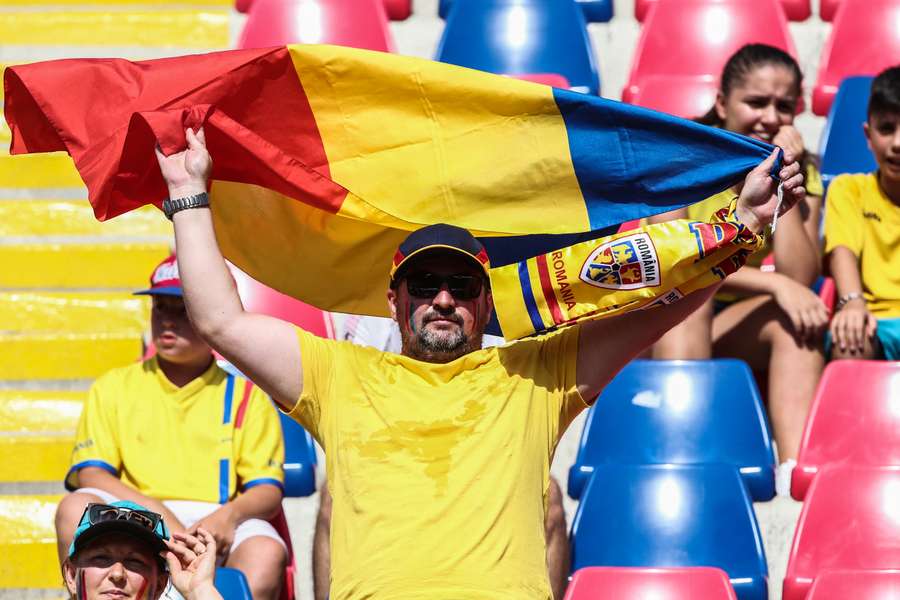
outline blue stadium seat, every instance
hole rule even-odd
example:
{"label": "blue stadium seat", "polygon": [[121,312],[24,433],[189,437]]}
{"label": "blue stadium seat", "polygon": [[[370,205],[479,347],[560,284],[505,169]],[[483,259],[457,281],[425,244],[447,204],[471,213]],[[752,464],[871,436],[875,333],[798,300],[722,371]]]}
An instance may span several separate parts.
{"label": "blue stadium seat", "polygon": [[215,587],[223,597],[223,600],[252,600],[252,595],[245,575],[240,571],[236,569],[223,567],[217,567],[214,582]]}
{"label": "blue stadium seat", "polygon": [[[614,11],[612,0],[576,0],[581,7],[587,22],[608,22],[612,19]],[[439,15],[441,19],[446,19],[450,9],[454,3],[454,0],[440,0],[439,5]],[[557,0],[544,0],[548,2],[552,2]]]}
{"label": "blue stadium seat", "polygon": [[732,466],[719,464],[698,466],[657,465],[653,466],[607,465],[598,467],[585,492],[574,519],[571,538],[573,572],[588,566],[656,567],[711,566],[727,572],[739,600],[766,600],[768,571],[761,536],[748,493],[737,471]]}
{"label": "blue stadium seat", "polygon": [[584,16],[574,0],[455,0],[453,9],[450,13],[436,55],[436,60],[457,65],[494,73],[510,75],[545,73],[557,74],[566,78],[574,90],[598,94],[601,86]]}
{"label": "blue stadium seat", "polygon": [[315,470],[317,461],[314,443],[312,437],[301,425],[285,414],[279,411],[285,445],[285,461],[284,466],[285,486],[284,493],[286,497],[300,497],[312,495],[316,491],[315,478]]}
{"label": "blue stadium seat", "polygon": [[857,76],[844,79],[840,86],[830,110],[820,143],[821,173],[826,187],[836,175],[843,173],[863,173],[875,170],[877,166],[867,144],[862,125],[867,119],[868,100],[873,77],[869,76]]}
{"label": "blue stadium seat", "polygon": [[752,498],[758,501],[770,500],[774,495],[775,458],[766,416],[752,373],[746,363],[731,358],[703,361],[668,361],[636,360],[627,365],[607,386],[588,413],[575,463],[569,471],[568,494],[577,499],[582,493],[596,467],[608,463],[631,464],[690,464],[721,463],[730,464],[739,470]]}

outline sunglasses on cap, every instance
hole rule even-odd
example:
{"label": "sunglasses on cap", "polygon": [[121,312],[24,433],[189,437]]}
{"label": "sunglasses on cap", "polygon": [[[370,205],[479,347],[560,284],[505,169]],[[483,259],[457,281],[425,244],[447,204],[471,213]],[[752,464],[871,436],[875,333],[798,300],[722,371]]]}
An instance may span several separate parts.
{"label": "sunglasses on cap", "polygon": [[408,293],[413,297],[425,299],[433,298],[439,294],[445,284],[449,292],[454,298],[461,300],[471,300],[477,298],[482,292],[484,285],[484,278],[478,275],[462,274],[456,274],[444,276],[428,272],[419,272],[409,274],[406,279]]}
{"label": "sunglasses on cap", "polygon": [[96,503],[89,503],[85,509],[79,524],[84,524],[86,520],[91,525],[111,521],[126,521],[140,526],[151,532],[155,532],[162,518],[160,514],[144,510],[139,510]]}

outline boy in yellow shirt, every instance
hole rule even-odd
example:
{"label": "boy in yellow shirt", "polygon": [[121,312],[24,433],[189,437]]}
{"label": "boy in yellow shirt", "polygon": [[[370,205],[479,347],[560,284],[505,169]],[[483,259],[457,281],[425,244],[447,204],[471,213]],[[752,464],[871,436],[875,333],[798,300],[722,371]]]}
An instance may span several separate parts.
{"label": "boy in yellow shirt", "polygon": [[828,191],[825,217],[826,257],[828,266],[835,280],[839,297],[836,314],[830,325],[831,358],[843,358],[900,360],[900,66],[887,69],[874,79],[869,100],[867,122],[862,126],[878,166],[877,171],[867,174],[844,174],[834,179]]}

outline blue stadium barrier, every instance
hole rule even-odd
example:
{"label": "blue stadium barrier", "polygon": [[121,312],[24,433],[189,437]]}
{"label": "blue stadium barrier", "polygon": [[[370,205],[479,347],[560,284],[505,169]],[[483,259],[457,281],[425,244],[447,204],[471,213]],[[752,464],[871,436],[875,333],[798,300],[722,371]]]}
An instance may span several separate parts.
{"label": "blue stadium barrier", "polygon": [[869,95],[873,76],[858,76],[844,79],[831,106],[820,144],[822,182],[827,186],[834,177],[842,173],[865,173],[876,170],[877,166],[873,156],[868,148],[863,129],[863,124],[866,120]]}
{"label": "blue stadium barrier", "polygon": [[436,60],[493,73],[514,75],[525,74],[557,74],[566,78],[573,90],[595,94],[599,93],[600,81],[583,13],[574,0],[454,0],[436,55]]}
{"label": "blue stadium barrier", "polygon": [[730,464],[739,470],[752,498],[757,501],[768,501],[775,495],[775,456],[763,404],[751,371],[744,361],[732,359],[717,359],[701,361],[668,361],[636,360],[627,365],[607,386],[588,413],[575,463],[570,469],[567,491],[572,498],[579,498],[596,468],[603,464],[693,464],[716,463]]}
{"label": "blue stadium barrier", "polygon": [[285,485],[284,493],[285,497],[300,497],[312,495],[316,491],[315,478],[315,470],[317,462],[314,442],[311,436],[302,426],[285,414],[279,411],[285,446],[285,456],[284,469]]}
{"label": "blue stadium barrier", "polygon": [[252,600],[252,595],[245,575],[240,571],[236,569],[223,567],[217,567],[215,575],[214,586],[222,596],[224,600]]}
{"label": "blue stadium barrier", "polygon": [[[576,0],[580,6],[587,22],[608,22],[612,20],[614,12],[613,0]],[[454,0],[440,0],[439,7],[439,15],[441,19],[446,19],[449,12],[454,3]],[[543,0],[546,2],[553,2],[558,0]]]}
{"label": "blue stadium barrier", "polygon": [[571,538],[572,555],[571,572],[588,566],[665,567],[712,566],[727,572],[739,600],[766,600],[768,571],[761,536],[748,493],[737,471],[730,465],[664,465],[645,466],[625,465],[605,465],[597,468],[585,492],[574,519]]}

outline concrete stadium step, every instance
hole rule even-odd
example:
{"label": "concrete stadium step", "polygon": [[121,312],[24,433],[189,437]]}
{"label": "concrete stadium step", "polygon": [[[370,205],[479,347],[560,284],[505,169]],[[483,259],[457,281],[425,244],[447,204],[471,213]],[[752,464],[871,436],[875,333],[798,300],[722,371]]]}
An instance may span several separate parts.
{"label": "concrete stadium step", "polygon": [[52,199],[36,199],[32,200],[0,200],[0,236],[101,236],[110,236],[149,237],[156,241],[167,243],[172,237],[172,226],[159,209],[149,206],[135,210],[102,223],[95,218],[90,203],[86,200]]}
{"label": "concrete stadium step", "polygon": [[76,428],[87,392],[14,390],[0,390],[0,455],[12,459],[0,462],[0,482],[24,482],[61,481],[69,466]]}
{"label": "concrete stadium step", "polygon": [[84,189],[84,184],[78,173],[70,156],[64,152],[52,152],[54,153],[31,154],[11,156],[0,156],[0,188],[11,188],[15,189],[36,188],[40,189],[53,188],[79,188]]}
{"label": "concrete stadium step", "polygon": [[31,379],[78,379],[95,377],[114,367],[127,365],[140,357],[142,348],[141,337],[149,321],[149,305],[146,299],[132,296],[127,293],[89,292],[1,292],[0,300],[0,380],[21,381]]}
{"label": "concrete stadium step", "polygon": [[41,11],[25,10],[0,12],[0,37],[5,45],[34,45],[171,47],[204,49],[225,48],[229,45],[230,11],[225,8],[149,10],[51,10]]}
{"label": "concrete stadium step", "polygon": [[146,285],[151,270],[171,252],[167,243],[47,243],[0,245],[0,288],[28,288],[135,289]]}
{"label": "concrete stadium step", "polygon": [[0,562],[0,588],[58,588],[63,585],[57,559],[54,523],[55,510],[61,495],[22,495],[18,496],[0,496],[0,556],[5,557]]}

